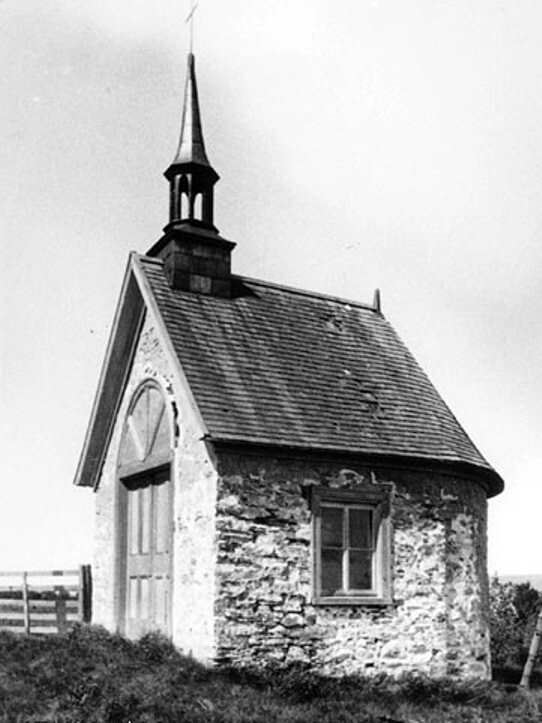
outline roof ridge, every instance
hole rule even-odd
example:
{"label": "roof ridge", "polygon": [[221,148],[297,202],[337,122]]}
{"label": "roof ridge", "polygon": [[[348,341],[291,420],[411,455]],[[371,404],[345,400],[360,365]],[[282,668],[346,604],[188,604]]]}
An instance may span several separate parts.
{"label": "roof ridge", "polygon": [[143,261],[146,263],[162,266],[164,261],[159,257],[152,257],[145,254],[142,254],[136,251],[131,251],[130,256],[139,261]]}
{"label": "roof ridge", "polygon": [[303,296],[314,297],[327,300],[376,312],[381,314],[373,304],[365,303],[346,298],[319,292],[302,289],[264,280],[254,278],[241,275],[231,275],[240,280],[252,284],[272,288]]}
{"label": "roof ridge", "polygon": [[[255,285],[279,290],[298,295],[326,300],[375,312],[382,316],[382,312],[377,309],[375,305],[324,293],[299,288],[238,274],[232,274],[232,278]],[[151,257],[136,252],[132,252],[137,258],[142,260],[146,263],[152,263],[158,265],[163,265],[163,260],[158,257]]]}

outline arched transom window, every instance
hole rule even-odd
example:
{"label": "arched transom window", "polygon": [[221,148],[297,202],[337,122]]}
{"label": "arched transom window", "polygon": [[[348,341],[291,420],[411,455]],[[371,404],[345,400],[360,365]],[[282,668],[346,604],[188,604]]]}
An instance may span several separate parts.
{"label": "arched transom window", "polygon": [[160,389],[154,383],[146,383],[136,395],[132,402],[125,426],[119,459],[119,464],[129,475],[130,469],[141,470],[159,466],[169,461],[171,448],[171,432],[164,397]]}

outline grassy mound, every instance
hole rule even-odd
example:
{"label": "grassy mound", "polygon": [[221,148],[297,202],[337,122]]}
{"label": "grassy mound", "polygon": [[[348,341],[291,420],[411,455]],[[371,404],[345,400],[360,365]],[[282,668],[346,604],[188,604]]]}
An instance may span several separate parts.
{"label": "grassy mound", "polygon": [[385,677],[331,679],[316,675],[300,667],[259,671],[234,669],[210,670],[179,654],[170,642],[156,635],[149,635],[134,643],[95,627],[81,626],[65,635],[45,638],[0,633],[0,721],[34,723],[188,723],[196,722],[220,723],[383,723],[387,722],[430,723],[478,723],[525,722],[538,720],[538,694],[508,693],[501,685],[476,681],[462,683],[411,676],[396,680]]}

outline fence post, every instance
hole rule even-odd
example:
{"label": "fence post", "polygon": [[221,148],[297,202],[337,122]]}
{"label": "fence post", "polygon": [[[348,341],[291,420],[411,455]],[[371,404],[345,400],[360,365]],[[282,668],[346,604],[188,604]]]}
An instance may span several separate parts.
{"label": "fence post", "polygon": [[57,629],[59,633],[65,633],[67,626],[66,592],[64,586],[55,586],[54,590],[55,596],[55,614]]}
{"label": "fence post", "polygon": [[78,589],[78,621],[82,623],[84,619],[84,566],[80,564],[79,568]]}
{"label": "fence post", "polygon": [[529,689],[530,679],[538,654],[538,650],[542,633],[542,610],[541,610],[538,617],[536,627],[531,641],[529,653],[525,665],[520,683],[520,687],[527,689]]}
{"label": "fence post", "polygon": [[24,623],[24,632],[29,635],[30,632],[30,611],[29,607],[28,586],[28,576],[26,570],[24,573],[23,571],[22,588],[23,613]]}
{"label": "fence post", "polygon": [[81,622],[90,623],[91,621],[92,595],[92,588],[91,565],[81,565],[79,569],[79,614]]}

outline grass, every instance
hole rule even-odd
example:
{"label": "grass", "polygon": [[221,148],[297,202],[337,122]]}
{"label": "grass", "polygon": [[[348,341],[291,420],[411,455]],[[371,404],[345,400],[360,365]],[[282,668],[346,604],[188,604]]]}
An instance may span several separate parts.
{"label": "grass", "polygon": [[25,723],[325,723],[491,723],[540,721],[539,706],[542,701],[542,693],[508,692],[502,684],[473,681],[461,683],[410,676],[395,680],[386,677],[331,679],[318,676],[298,667],[281,670],[252,671],[235,669],[210,670],[179,654],[168,641],[152,634],[134,643],[98,628],[81,626],[62,636],[49,637],[27,636],[0,633],[0,722]]}

